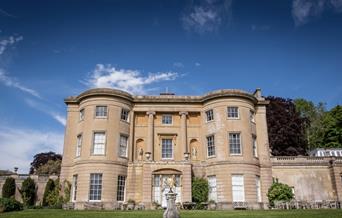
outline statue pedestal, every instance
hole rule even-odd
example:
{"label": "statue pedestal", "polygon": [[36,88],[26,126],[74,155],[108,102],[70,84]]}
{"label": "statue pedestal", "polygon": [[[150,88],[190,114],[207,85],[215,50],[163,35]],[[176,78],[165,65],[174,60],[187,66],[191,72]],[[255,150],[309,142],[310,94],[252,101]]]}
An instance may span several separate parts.
{"label": "statue pedestal", "polygon": [[177,194],[172,192],[170,192],[166,194],[167,204],[167,208],[164,213],[163,216],[163,218],[180,218],[180,215],[175,203]]}

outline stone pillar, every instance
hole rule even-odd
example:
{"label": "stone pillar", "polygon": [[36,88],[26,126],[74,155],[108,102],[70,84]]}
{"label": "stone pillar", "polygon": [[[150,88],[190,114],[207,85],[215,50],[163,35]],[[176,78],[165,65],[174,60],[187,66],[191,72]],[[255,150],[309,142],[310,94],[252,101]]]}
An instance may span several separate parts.
{"label": "stone pillar", "polygon": [[146,113],[148,116],[148,122],[147,139],[147,146],[146,159],[152,161],[153,161],[153,153],[154,135],[154,118],[155,112],[151,111],[149,111]]}
{"label": "stone pillar", "polygon": [[180,215],[175,203],[176,197],[177,195],[178,194],[169,192],[169,193],[166,194],[167,205],[167,209],[165,211],[163,215],[163,218],[180,218]]}
{"label": "stone pillar", "polygon": [[189,152],[187,142],[187,118],[188,112],[179,112],[179,113],[181,117],[181,135],[181,144],[184,148],[184,156],[186,160],[189,159]]}

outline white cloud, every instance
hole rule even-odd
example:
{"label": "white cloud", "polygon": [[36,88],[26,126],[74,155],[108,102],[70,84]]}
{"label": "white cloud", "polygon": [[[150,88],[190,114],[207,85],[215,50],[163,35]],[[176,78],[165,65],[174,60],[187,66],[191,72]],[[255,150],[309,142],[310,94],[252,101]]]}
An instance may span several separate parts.
{"label": "white cloud", "polygon": [[13,170],[13,167],[19,167],[19,172],[24,173],[28,173],[30,165],[33,159],[33,157],[36,153],[52,151],[59,153],[62,153],[63,147],[63,133],[44,131],[33,130],[15,127],[16,128],[10,128],[4,127],[3,123],[0,127],[0,163],[1,169],[6,169]]}
{"label": "white cloud", "polygon": [[214,32],[218,31],[221,26],[230,20],[231,14],[232,0],[208,0],[206,1],[202,1],[194,2],[198,4],[193,4],[187,12],[182,15],[181,19],[184,29],[190,32],[195,32],[201,34],[208,32]]}
{"label": "white cloud", "polygon": [[45,113],[49,115],[58,122],[64,126],[66,125],[66,120],[65,116],[61,115],[58,113],[54,111],[49,107],[48,107],[46,103],[43,103],[45,104],[27,98],[25,101],[29,106],[35,109]]}
{"label": "white cloud", "polygon": [[11,37],[7,37],[9,38],[7,39],[0,40],[0,56],[2,55],[7,48],[9,46],[15,44],[15,43],[20,41],[23,40],[23,36],[9,36]]}
{"label": "white cloud", "polygon": [[196,62],[195,65],[197,67],[201,66],[202,65],[198,62]]}
{"label": "white cloud", "polygon": [[143,76],[138,70],[122,69],[117,69],[111,65],[105,66],[101,64],[97,64],[95,69],[90,76],[84,83],[90,87],[103,88],[114,88],[126,91],[135,94],[146,94],[147,90],[146,86],[155,83],[162,81],[174,80],[178,77],[178,73],[173,72],[169,72],[149,73],[148,76]]}
{"label": "white cloud", "polygon": [[324,11],[329,10],[333,10],[337,12],[342,12],[342,0],[293,0],[292,5],[292,16],[294,20],[296,26],[298,26],[303,25],[307,23],[312,19],[319,17]]}
{"label": "white cloud", "polygon": [[9,87],[11,87],[16,88],[33,96],[38,98],[42,98],[41,97],[38,92],[19,83],[15,78],[10,78],[12,77],[7,76],[4,70],[0,68],[0,82]]}

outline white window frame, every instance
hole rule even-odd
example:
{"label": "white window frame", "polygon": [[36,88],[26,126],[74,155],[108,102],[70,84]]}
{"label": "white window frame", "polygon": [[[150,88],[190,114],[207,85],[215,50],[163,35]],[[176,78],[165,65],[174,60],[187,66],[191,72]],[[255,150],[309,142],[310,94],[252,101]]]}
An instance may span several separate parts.
{"label": "white window frame", "polygon": [[257,201],[258,203],[262,202],[261,189],[261,183],[260,176],[257,175],[256,178],[256,193]]}
{"label": "white window frame", "polygon": [[[119,143],[119,155],[120,157],[127,158],[128,156],[128,151],[127,153],[128,147],[128,142],[129,138],[128,135],[122,134],[120,134]],[[126,142],[124,144],[123,142],[123,138],[125,138]],[[125,151],[124,152],[124,153],[121,152]]]}
{"label": "white window frame", "polygon": [[81,110],[80,108],[79,115],[79,121],[83,121],[84,119],[85,114],[85,110],[83,107]]}
{"label": "white window frame", "polygon": [[255,123],[255,111],[251,110],[250,111],[250,121],[253,123]]}
{"label": "white window frame", "polygon": [[[103,174],[101,173],[92,173],[90,174],[89,189],[89,195],[88,197],[90,202],[101,202],[102,196],[102,182]],[[93,190],[93,194],[92,192]]]}
{"label": "white window frame", "polygon": [[213,135],[209,135],[206,137],[207,143],[207,157],[215,157],[216,155],[215,139],[215,136]]}
{"label": "white window frame", "polygon": [[72,194],[71,198],[72,197],[71,201],[74,202],[77,200],[77,185],[78,175],[76,174],[74,175],[73,175],[72,190]]}
{"label": "white window frame", "polygon": [[[173,159],[173,154],[174,153],[173,149],[174,151],[173,146],[173,139],[169,138],[162,138],[161,141],[162,146],[161,157],[163,160],[172,159]],[[166,152],[170,150],[170,148],[164,148],[164,146],[171,146],[171,157],[163,157],[165,156],[163,155],[168,156],[170,155]],[[168,144],[164,144],[164,142],[166,142],[166,140],[171,142],[171,143],[167,145]]]}
{"label": "white window frame", "polygon": [[82,146],[83,137],[82,134],[78,134],[77,137],[76,152],[76,157],[80,157],[81,156]]}
{"label": "white window frame", "polygon": [[126,198],[126,176],[122,175],[118,175],[117,186],[117,201],[120,202],[124,202]]}
{"label": "white window frame", "polygon": [[215,175],[211,175],[213,176],[208,176],[208,183],[209,189],[208,196],[208,200],[212,200],[216,202],[217,202],[217,179]]}
{"label": "white window frame", "polygon": [[[227,115],[228,119],[238,119],[240,118],[239,107],[235,106],[228,106],[227,109]],[[235,110],[236,108],[236,112]],[[233,110],[235,111],[232,111]]]}
{"label": "white window frame", "polygon": [[[92,151],[92,155],[105,155],[106,153],[106,132],[104,131],[95,131],[94,133],[93,131],[93,136]],[[96,135],[98,134],[102,134],[104,138],[103,143],[102,141],[100,142],[96,142]],[[100,147],[101,147],[102,145],[102,148],[97,148]],[[97,152],[100,151],[101,151],[102,149],[102,152]],[[97,146],[99,147],[96,147]]]}
{"label": "white window frame", "polygon": [[123,108],[122,108],[120,116],[120,118],[122,121],[129,122],[129,118],[130,110]]}
{"label": "white window frame", "polygon": [[[228,133],[228,137],[229,151],[230,155],[242,155],[242,148],[241,137],[241,133],[239,132],[230,132]],[[235,140],[235,138],[231,138],[232,135],[237,135],[239,136],[236,141],[232,141]],[[237,147],[232,147],[237,145],[238,145],[239,145],[238,149]],[[238,153],[235,151],[233,150],[239,150],[239,153]]]}
{"label": "white window frame", "polygon": [[244,176],[240,174],[233,174],[232,177],[232,196],[233,202],[245,202],[245,198],[244,181]]}
{"label": "white window frame", "polygon": [[[172,125],[173,123],[173,118],[171,114],[163,114],[162,117],[162,124],[165,125]],[[168,122],[169,121],[171,122]]]}
{"label": "white window frame", "polygon": [[[95,118],[107,118],[108,116],[108,106],[104,105],[98,105],[96,106],[95,107]],[[105,110],[101,111],[98,112],[98,108],[105,108]],[[103,112],[103,114],[100,114],[100,112]],[[98,114],[99,112],[99,116]]]}
{"label": "white window frame", "polygon": [[209,122],[214,121],[214,110],[212,109],[208,109],[210,110],[205,111],[206,117],[206,122]]}
{"label": "white window frame", "polygon": [[253,153],[253,157],[256,157],[257,159],[258,155],[258,150],[257,141],[257,137],[254,135],[252,135],[252,145]]}

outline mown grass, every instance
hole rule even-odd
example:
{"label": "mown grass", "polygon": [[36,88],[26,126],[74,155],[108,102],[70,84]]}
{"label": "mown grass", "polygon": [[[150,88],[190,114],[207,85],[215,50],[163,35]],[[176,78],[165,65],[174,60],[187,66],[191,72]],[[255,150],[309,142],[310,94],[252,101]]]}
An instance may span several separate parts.
{"label": "mown grass", "polygon": [[[284,218],[342,218],[342,210],[287,210],[289,211],[281,210],[257,211],[258,210],[240,211],[185,211],[181,210],[181,218],[279,218],[277,217]],[[26,210],[18,212],[12,212],[4,213],[0,214],[0,218],[114,218],[162,218],[163,211],[70,211],[46,209],[42,209],[40,210]]]}

